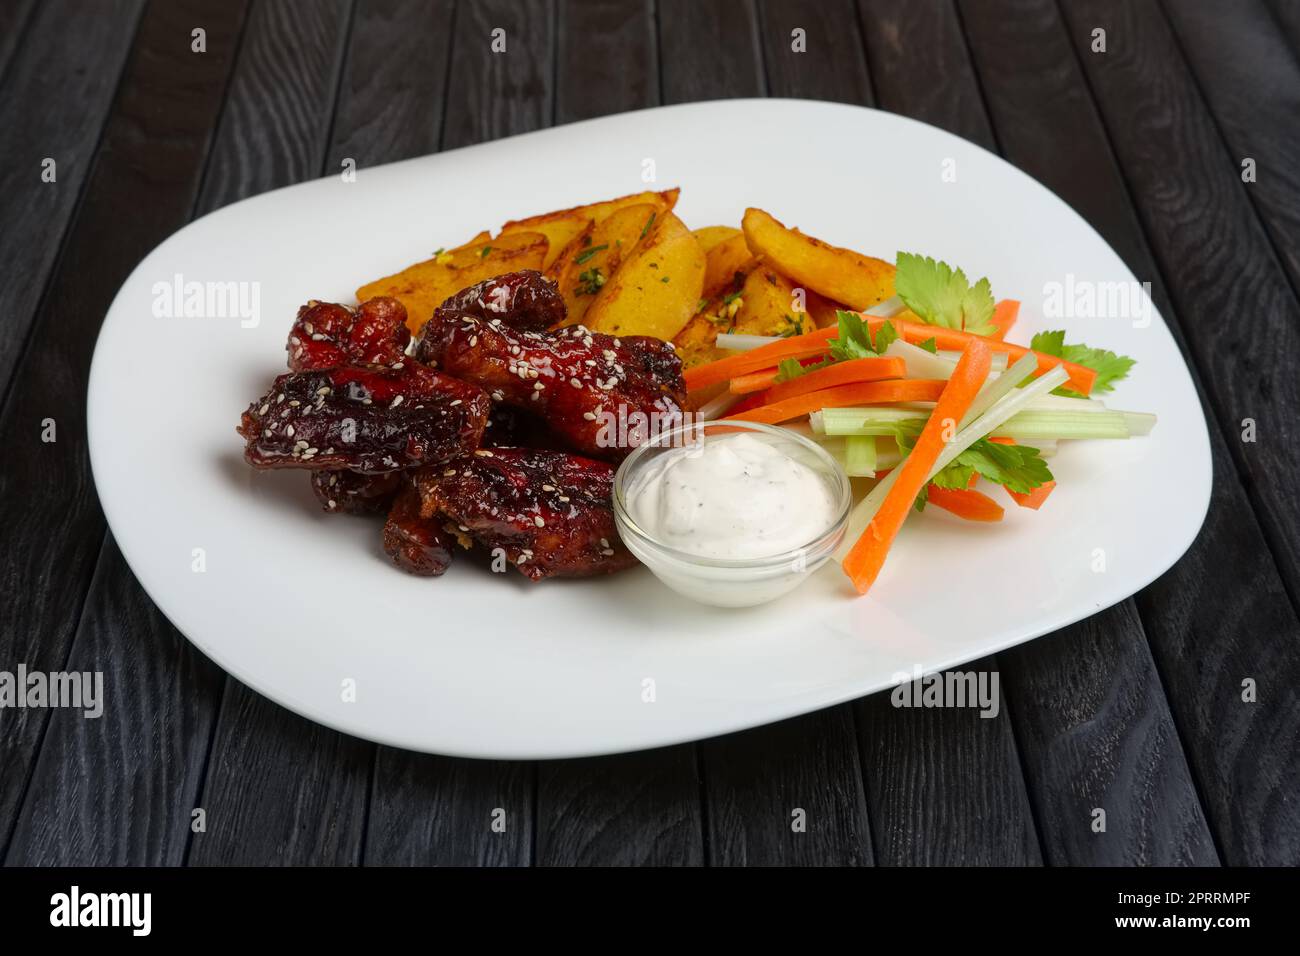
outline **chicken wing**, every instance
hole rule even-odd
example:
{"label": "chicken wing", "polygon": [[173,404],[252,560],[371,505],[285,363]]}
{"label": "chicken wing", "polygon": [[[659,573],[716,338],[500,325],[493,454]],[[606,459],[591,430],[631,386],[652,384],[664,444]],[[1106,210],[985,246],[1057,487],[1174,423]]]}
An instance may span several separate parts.
{"label": "chicken wing", "polygon": [[554,284],[541,273],[533,270],[524,270],[488,279],[467,288],[446,300],[435,310],[434,319],[440,320],[459,314],[470,314],[486,320],[497,318],[510,327],[521,330],[543,330],[559,324],[568,315],[565,303]]}
{"label": "chicken wing", "polygon": [[246,440],[245,459],[256,468],[350,469],[365,474],[376,474],[442,462],[479,446],[491,401],[479,387],[445,375],[409,360],[398,367],[354,366],[279,375],[268,393],[248,407],[237,430]]}
{"label": "chicken wing", "polygon": [[368,300],[355,309],[343,305],[312,300],[300,308],[287,341],[288,367],[294,371],[324,369],[353,364],[392,366],[402,364],[410,340],[405,307],[396,298],[378,297]]}
{"label": "chicken wing", "polygon": [[393,502],[383,529],[382,540],[384,549],[398,567],[410,573],[422,576],[441,576],[450,565],[455,536],[444,529],[445,520],[440,516],[426,518],[421,515],[421,497],[411,482],[405,482]]}
{"label": "chicken wing", "polygon": [[509,563],[534,582],[549,577],[584,577],[616,572],[636,562],[617,536],[611,503],[614,469],[609,464],[562,452],[536,449],[486,448],[414,474],[421,501],[420,515],[430,519],[443,515],[458,534],[490,550],[500,549]]}
{"label": "chicken wing", "polygon": [[415,348],[417,358],[450,374],[486,388],[495,399],[540,417],[565,444],[583,455],[618,462],[649,436],[677,425],[682,419],[685,391],[680,361],[669,343],[645,336],[614,337],[575,326],[552,332],[516,330],[499,320],[463,313],[435,316],[425,326]]}

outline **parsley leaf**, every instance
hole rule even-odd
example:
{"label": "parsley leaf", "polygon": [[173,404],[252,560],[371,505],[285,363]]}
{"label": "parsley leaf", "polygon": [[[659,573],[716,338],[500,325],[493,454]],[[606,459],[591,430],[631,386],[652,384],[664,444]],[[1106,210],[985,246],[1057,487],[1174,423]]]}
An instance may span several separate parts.
{"label": "parsley leaf", "polygon": [[[1095,370],[1096,376],[1092,390],[1093,395],[1112,391],[1114,383],[1126,377],[1135,363],[1134,359],[1103,349],[1096,349],[1080,344],[1066,344],[1064,340],[1065,334],[1063,330],[1038,332],[1031,341],[1031,349]],[[1061,393],[1073,395],[1078,394],[1068,389],[1057,389]]]}
{"label": "parsley leaf", "polygon": [[926,323],[986,336],[996,330],[991,320],[995,304],[987,278],[982,278],[972,287],[962,269],[953,269],[944,262],[900,251],[897,255],[895,283],[896,293],[906,306]]}
{"label": "parsley leaf", "polygon": [[[1052,473],[1037,448],[1021,444],[1009,445],[981,438],[962,452],[929,482],[941,488],[960,489],[967,488],[973,474],[977,474],[1016,493],[1027,493],[1053,479]],[[909,453],[925,424],[922,419],[911,419],[894,423],[892,431],[900,450],[905,454]]]}
{"label": "parsley leaf", "polygon": [[826,367],[834,363],[829,357],[819,362],[806,365],[795,359],[784,359],[778,365],[778,371],[773,384],[784,382]]}
{"label": "parsley leaf", "polygon": [[917,343],[917,347],[925,350],[933,354],[937,354],[937,343],[936,338],[932,337],[922,342]]}
{"label": "parsley leaf", "polygon": [[886,321],[878,329],[873,340],[869,324],[854,313],[837,309],[838,335],[829,341],[830,357],[836,361],[845,361],[854,359],[880,356],[889,345],[899,337],[893,322]]}

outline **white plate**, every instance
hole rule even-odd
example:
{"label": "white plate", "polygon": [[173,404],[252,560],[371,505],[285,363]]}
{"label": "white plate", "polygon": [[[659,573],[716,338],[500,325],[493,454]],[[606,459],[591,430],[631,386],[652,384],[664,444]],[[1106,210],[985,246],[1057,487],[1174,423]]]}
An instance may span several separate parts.
{"label": "white plate", "polygon": [[[259,196],[208,215],[160,245],[127,280],[108,313],[96,349],[89,390],[90,453],[101,502],[121,549],[149,595],[184,634],[236,678],[292,710],[342,731],[409,749],[476,757],[545,758],[625,751],[707,737],[807,712],[889,687],[898,673],[950,667],[1052,631],[1112,605],[1154,580],[1190,546],[1208,506],[1211,472],[1206,426],[1187,369],[1160,316],[1143,329],[1127,319],[1044,319],[1045,282],[1134,280],[1115,252],[1061,200],[996,156],[937,129],[887,113],[821,102],[755,100],[693,104],[619,115],[358,172],[355,183],[336,176]],[[652,167],[659,187],[682,186],[677,212],[691,227],[738,222],[746,205],[760,206],[817,237],[891,258],[896,249],[925,252],[991,278],[996,294],[1024,300],[1016,341],[1041,328],[1065,327],[1075,339],[1137,357],[1135,373],[1110,399],[1115,407],[1157,412],[1160,423],[1149,439],[1075,445],[1052,462],[1060,486],[1040,513],[1011,508],[1000,526],[969,526],[933,509],[908,524],[870,596],[856,600],[833,564],[776,605],[729,612],[683,603],[641,568],[607,579],[531,584],[462,563],[436,581],[409,577],[387,565],[376,520],[323,515],[300,472],[256,473],[243,463],[235,426],[242,411],[284,367],[285,335],[298,306],[309,298],[352,301],[355,286],[514,217],[649,188],[641,176]],[[183,281],[259,283],[261,319],[157,317],[154,285]]]}

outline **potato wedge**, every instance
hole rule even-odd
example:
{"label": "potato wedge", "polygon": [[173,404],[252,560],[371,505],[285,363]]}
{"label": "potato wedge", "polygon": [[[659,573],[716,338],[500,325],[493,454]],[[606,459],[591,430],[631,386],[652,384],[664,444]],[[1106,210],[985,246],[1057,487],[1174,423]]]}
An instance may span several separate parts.
{"label": "potato wedge", "polygon": [[671,341],[696,312],[702,292],[706,261],[697,239],[675,215],[668,213],[656,217],[648,232],[600,291],[586,313],[585,324],[597,331],[618,335],[648,335]]}
{"label": "potato wedge", "polygon": [[499,235],[506,235],[522,232],[540,232],[548,237],[549,249],[543,265],[548,268],[568,244],[584,230],[589,222],[598,223],[624,207],[652,202],[664,212],[670,211],[676,203],[680,190],[675,188],[661,192],[649,191],[510,221],[503,225]]}
{"label": "potato wedge", "polygon": [[728,305],[728,310],[735,309],[734,320],[730,331],[737,334],[771,336],[789,336],[814,331],[816,327],[810,313],[800,310],[795,286],[791,280],[766,264],[762,264],[747,275],[738,298]]}
{"label": "potato wedge", "polygon": [[728,239],[742,235],[741,230],[727,226],[709,226],[692,230],[700,244],[701,248],[706,254],[715,246]]}
{"label": "potato wedge", "polygon": [[721,296],[709,300],[685,325],[672,340],[684,369],[725,357],[726,351],[716,347],[716,339],[719,334],[730,330],[731,321],[721,309],[722,303]]}
{"label": "potato wedge", "polygon": [[459,291],[482,280],[505,273],[525,269],[540,269],[547,249],[547,236],[536,232],[520,232],[481,243],[448,251],[435,257],[412,265],[398,273],[366,284],[357,290],[358,302],[377,296],[391,296],[400,300],[407,309],[407,326],[416,333],[444,300]]}
{"label": "potato wedge", "polygon": [[564,326],[582,323],[587,312],[608,280],[615,275],[623,261],[651,229],[662,208],[658,203],[643,203],[623,207],[587,229],[571,242],[554,262],[548,273],[555,280],[568,311]]}
{"label": "potato wedge", "polygon": [[706,272],[704,282],[704,296],[709,297],[728,291],[739,275],[742,279],[752,270],[757,263],[742,232],[719,242],[706,251]]}
{"label": "potato wedge", "polygon": [[806,309],[818,329],[838,325],[838,320],[837,312],[847,308],[841,303],[832,301],[808,288],[806,292]]}
{"label": "potato wedge", "polygon": [[457,251],[488,242],[491,238],[491,234],[488,230],[483,230],[467,242],[453,248],[451,251]]}
{"label": "potato wedge", "polygon": [[857,310],[866,309],[894,295],[894,265],[851,250],[833,246],[785,226],[763,210],[749,207],[744,214],[742,226],[750,250],[770,263],[794,281],[834,301],[842,302]]}

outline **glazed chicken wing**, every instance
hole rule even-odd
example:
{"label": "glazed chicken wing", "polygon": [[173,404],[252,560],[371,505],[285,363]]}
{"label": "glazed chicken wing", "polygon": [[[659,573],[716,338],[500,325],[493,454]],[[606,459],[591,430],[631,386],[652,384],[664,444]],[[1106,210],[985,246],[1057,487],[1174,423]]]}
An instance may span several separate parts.
{"label": "glazed chicken wing", "polygon": [[378,297],[368,300],[355,309],[343,305],[312,300],[300,308],[287,343],[289,369],[296,371],[305,371],[357,364],[392,366],[403,363],[410,336],[406,323],[407,312],[399,299]]}
{"label": "glazed chicken wing", "polygon": [[591,332],[580,325],[553,332],[515,330],[501,321],[464,313],[433,318],[426,324],[416,345],[416,357],[454,376],[483,386],[497,400],[538,416],[566,445],[587,456],[618,462],[650,434],[670,428],[681,420],[685,394],[680,362],[670,344],[651,337],[633,336],[620,338]]}
{"label": "glazed chicken wing", "polygon": [[516,329],[538,331],[557,325],[566,317],[567,311],[564,301],[553,283],[541,273],[533,270],[524,270],[491,278],[469,287],[444,301],[435,311],[434,318],[440,320],[459,314],[469,314],[485,320],[500,319],[502,323]]}
{"label": "glazed chicken wing", "polygon": [[476,448],[481,441],[491,401],[479,387],[447,376],[409,360],[398,367],[350,366],[318,371],[297,372],[279,376],[268,393],[248,407],[237,430],[246,439],[245,459],[256,468],[350,469],[365,474],[377,474],[442,462]]}
{"label": "glazed chicken wing", "polygon": [[636,562],[616,535],[611,499],[614,470],[609,464],[561,452],[536,449],[496,448],[482,449],[437,467],[421,469],[414,479],[422,501],[420,512],[426,518],[444,517],[453,531],[488,549],[500,548],[520,573],[535,581],[548,577],[582,577],[613,573]]}
{"label": "glazed chicken wing", "polygon": [[382,538],[384,550],[403,571],[422,576],[441,576],[450,565],[455,536],[444,529],[445,519],[439,516],[425,518],[421,514],[421,497],[413,485],[404,479],[402,487],[394,500],[383,529]]}

